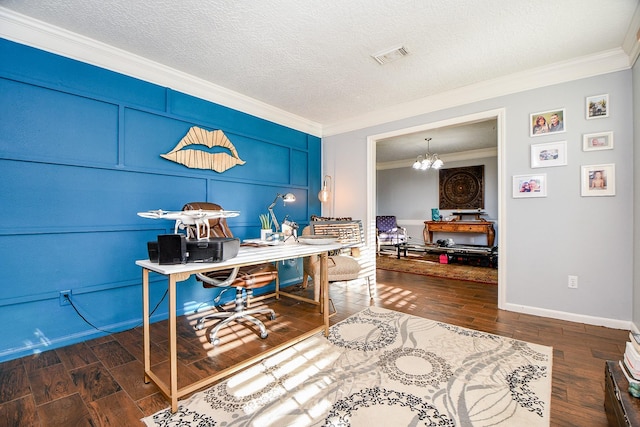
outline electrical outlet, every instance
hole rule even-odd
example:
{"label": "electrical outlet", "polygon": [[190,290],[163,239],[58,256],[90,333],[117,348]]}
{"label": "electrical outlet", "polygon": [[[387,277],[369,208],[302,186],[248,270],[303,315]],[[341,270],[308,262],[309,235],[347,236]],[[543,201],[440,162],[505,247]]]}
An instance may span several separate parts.
{"label": "electrical outlet", "polygon": [[70,304],[70,300],[69,299],[72,292],[71,290],[65,290],[59,292],[59,302],[60,306],[68,305]]}
{"label": "electrical outlet", "polygon": [[569,275],[568,278],[568,287],[573,289],[577,289],[578,287],[578,276],[573,275]]}

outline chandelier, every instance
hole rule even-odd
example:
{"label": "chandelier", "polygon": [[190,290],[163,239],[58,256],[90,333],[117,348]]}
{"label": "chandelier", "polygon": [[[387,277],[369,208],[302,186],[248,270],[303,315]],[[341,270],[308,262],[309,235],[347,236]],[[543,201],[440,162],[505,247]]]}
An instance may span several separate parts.
{"label": "chandelier", "polygon": [[413,162],[412,168],[418,170],[439,169],[445,164],[439,157],[437,153],[431,154],[429,148],[429,144],[432,138],[425,138],[428,144],[427,153],[423,156],[424,155],[419,155],[414,163]]}

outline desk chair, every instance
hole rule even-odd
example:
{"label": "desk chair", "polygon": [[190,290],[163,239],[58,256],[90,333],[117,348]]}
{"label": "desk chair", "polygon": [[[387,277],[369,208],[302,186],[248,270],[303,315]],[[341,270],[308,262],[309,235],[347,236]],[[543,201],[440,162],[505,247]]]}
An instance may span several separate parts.
{"label": "desk chair", "polygon": [[[361,221],[357,220],[325,221],[322,220],[318,221],[311,221],[311,225],[304,228],[301,235],[333,235],[338,236],[338,241],[351,247],[347,249],[350,254],[340,254],[330,255],[327,260],[328,282],[349,281],[359,278],[362,268],[358,259],[360,255],[360,247],[363,243],[363,229]],[[307,288],[308,278],[311,277],[314,285],[314,301],[320,301],[320,263],[319,256],[315,256],[305,257],[303,261],[303,287]],[[369,294],[371,297],[371,287],[370,278],[366,277]]]}
{"label": "desk chair", "polygon": [[[249,321],[259,328],[261,338],[265,338],[269,335],[264,324],[252,315],[259,314],[267,314],[270,320],[275,320],[276,314],[272,309],[266,308],[249,309],[249,305],[253,293],[253,289],[263,287],[278,279],[277,267],[273,263],[245,266],[227,270],[214,271],[196,275],[205,288],[219,287],[228,289],[236,288],[235,308],[231,311],[222,311],[210,314],[200,318],[194,328],[198,330],[203,329],[206,321],[212,319],[222,319],[212,330],[209,335],[210,342],[214,345],[218,345],[220,340],[217,335],[221,328],[234,321]],[[234,237],[228,226],[225,218],[209,219],[210,230],[208,237],[200,234],[204,231],[193,226],[190,232],[194,236],[202,238],[209,237]],[[216,204],[205,202],[192,202],[184,205],[183,210],[222,210],[222,207]]]}

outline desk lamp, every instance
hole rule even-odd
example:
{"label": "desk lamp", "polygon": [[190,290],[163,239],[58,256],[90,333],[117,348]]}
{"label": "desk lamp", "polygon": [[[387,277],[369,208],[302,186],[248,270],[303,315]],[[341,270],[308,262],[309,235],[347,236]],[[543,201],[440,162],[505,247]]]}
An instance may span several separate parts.
{"label": "desk lamp", "polygon": [[278,232],[279,230],[279,224],[273,210],[279,198],[282,198],[285,206],[287,202],[295,202],[296,198],[294,194],[290,193],[286,193],[285,195],[278,193],[273,202],[269,205],[268,210],[272,219],[272,221],[275,227],[275,231]]}

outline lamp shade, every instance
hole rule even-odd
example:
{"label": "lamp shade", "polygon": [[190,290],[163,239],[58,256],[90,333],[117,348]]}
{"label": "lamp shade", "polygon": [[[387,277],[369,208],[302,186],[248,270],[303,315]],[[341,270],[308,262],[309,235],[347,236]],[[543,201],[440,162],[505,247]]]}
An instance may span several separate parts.
{"label": "lamp shade", "polygon": [[329,201],[331,193],[330,188],[331,176],[327,175],[325,175],[323,183],[323,186],[321,190],[318,194],[318,199],[319,199],[321,203],[325,203]]}
{"label": "lamp shade", "polygon": [[318,194],[318,196],[319,200],[323,203],[325,203],[329,200],[330,194],[330,192],[325,188],[323,188]]}

